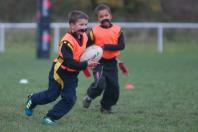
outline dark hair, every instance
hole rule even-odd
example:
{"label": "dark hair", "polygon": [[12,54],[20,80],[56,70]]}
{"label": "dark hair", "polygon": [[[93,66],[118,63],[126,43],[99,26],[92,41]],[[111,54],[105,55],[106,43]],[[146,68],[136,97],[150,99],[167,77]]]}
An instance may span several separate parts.
{"label": "dark hair", "polygon": [[109,6],[104,4],[100,4],[95,8],[95,12],[94,10],[96,17],[98,14],[98,12],[102,10],[107,10],[111,15],[111,10]]}
{"label": "dark hair", "polygon": [[80,19],[87,19],[88,21],[88,17],[89,18],[87,14],[79,10],[73,10],[75,11],[71,11],[68,15],[68,20],[70,25],[70,23],[75,23]]}

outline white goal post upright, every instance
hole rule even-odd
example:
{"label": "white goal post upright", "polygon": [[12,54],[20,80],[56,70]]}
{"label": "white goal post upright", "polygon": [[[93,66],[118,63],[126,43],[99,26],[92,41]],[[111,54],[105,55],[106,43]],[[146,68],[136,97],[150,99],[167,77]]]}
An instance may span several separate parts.
{"label": "white goal post upright", "polygon": [[157,32],[157,51],[160,53],[164,52],[163,51],[163,27],[161,26],[159,26]]}
{"label": "white goal post upright", "polygon": [[5,50],[5,30],[2,24],[0,24],[0,52],[4,52]]}

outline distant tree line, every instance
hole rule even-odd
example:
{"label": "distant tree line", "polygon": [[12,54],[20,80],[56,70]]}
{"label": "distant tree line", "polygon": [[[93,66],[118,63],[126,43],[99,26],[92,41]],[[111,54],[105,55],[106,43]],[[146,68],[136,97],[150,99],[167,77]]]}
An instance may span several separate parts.
{"label": "distant tree line", "polygon": [[[114,20],[117,21],[141,22],[198,22],[198,10],[197,6],[198,4],[198,0],[51,0],[52,4],[52,16],[51,14],[52,21],[66,21],[68,12],[74,9],[80,9],[86,12],[90,17],[90,21],[94,21],[94,16],[93,11],[97,4],[104,3],[108,4],[111,8],[114,16]],[[0,22],[31,22],[36,20],[36,0],[0,0]]]}

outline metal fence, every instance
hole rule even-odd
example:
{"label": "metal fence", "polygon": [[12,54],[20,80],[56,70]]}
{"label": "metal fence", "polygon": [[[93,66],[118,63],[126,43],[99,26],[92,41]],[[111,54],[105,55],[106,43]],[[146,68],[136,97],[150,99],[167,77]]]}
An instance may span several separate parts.
{"label": "metal fence", "polygon": [[[116,23],[114,24],[118,24],[124,29],[157,29],[157,51],[160,53],[164,52],[163,51],[163,35],[164,29],[198,29],[198,23],[133,23],[119,22],[121,23]],[[0,23],[0,52],[4,52],[5,50],[5,46],[6,42],[5,37],[5,33],[7,29],[35,29],[37,25],[35,24],[37,23]],[[51,23],[50,27],[54,30],[54,34],[53,38],[54,42],[53,41],[54,46],[52,47],[54,47],[53,51],[56,52],[57,52],[58,48],[58,45],[57,47],[60,37],[60,29],[69,27],[69,25],[65,23]],[[89,23],[89,28],[97,24],[95,23]]]}

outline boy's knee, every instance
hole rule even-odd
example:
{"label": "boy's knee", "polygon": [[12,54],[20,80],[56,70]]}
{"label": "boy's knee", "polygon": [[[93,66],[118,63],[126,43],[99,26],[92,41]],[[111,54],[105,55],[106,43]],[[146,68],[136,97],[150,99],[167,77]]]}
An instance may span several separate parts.
{"label": "boy's knee", "polygon": [[74,105],[76,101],[76,97],[74,96],[62,96],[62,99],[66,101],[64,102],[70,103],[68,104]]}
{"label": "boy's knee", "polygon": [[76,97],[72,97],[68,99],[71,103],[73,106],[76,102]]}
{"label": "boy's knee", "polygon": [[104,90],[106,86],[106,83],[104,78],[102,78],[97,82],[97,86],[100,90]]}
{"label": "boy's knee", "polygon": [[58,96],[58,94],[47,94],[47,97],[50,102],[52,102],[56,100]]}
{"label": "boy's knee", "polygon": [[55,101],[57,99],[54,97],[48,97],[48,100],[51,102]]}

